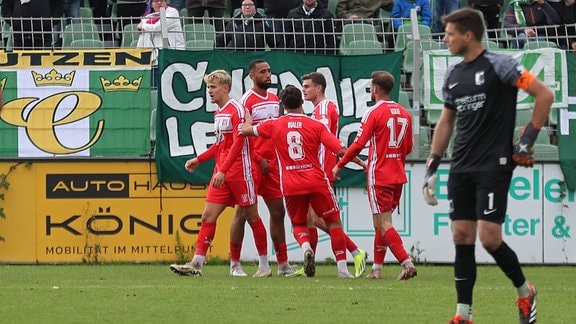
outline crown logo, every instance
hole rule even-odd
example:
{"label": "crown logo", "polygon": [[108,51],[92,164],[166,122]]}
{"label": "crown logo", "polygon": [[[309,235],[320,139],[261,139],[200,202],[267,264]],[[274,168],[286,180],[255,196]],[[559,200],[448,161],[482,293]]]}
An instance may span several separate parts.
{"label": "crown logo", "polygon": [[102,77],[100,77],[101,82],[104,92],[113,92],[122,91],[137,92],[141,84],[142,76],[132,81],[128,79],[124,76],[120,75],[116,80],[110,81]]}
{"label": "crown logo", "polygon": [[49,86],[62,86],[71,87],[74,77],[76,71],[71,71],[71,72],[63,75],[54,69],[53,69],[43,76],[39,73],[33,71],[31,72],[35,83],[36,87]]}

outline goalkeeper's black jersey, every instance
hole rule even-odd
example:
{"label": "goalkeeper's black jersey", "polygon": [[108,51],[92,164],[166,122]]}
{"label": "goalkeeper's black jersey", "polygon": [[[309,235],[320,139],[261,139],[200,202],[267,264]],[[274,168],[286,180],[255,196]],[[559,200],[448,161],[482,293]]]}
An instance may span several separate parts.
{"label": "goalkeeper's black jersey", "polygon": [[471,62],[461,62],[450,67],[445,77],[443,93],[446,108],[457,110],[456,129],[456,134],[452,157],[451,172],[511,171],[514,167],[512,156],[517,97],[518,91],[515,84],[524,69],[511,56],[484,51],[478,58]]}

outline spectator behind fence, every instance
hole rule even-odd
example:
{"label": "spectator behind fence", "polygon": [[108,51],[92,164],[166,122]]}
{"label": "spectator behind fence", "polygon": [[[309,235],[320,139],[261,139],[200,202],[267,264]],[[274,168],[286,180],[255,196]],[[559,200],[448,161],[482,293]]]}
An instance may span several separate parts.
{"label": "spectator behind fence", "polygon": [[486,27],[489,31],[487,36],[491,39],[497,39],[497,33],[496,29],[500,28],[500,15],[501,9],[503,5],[503,0],[468,0],[468,3],[471,8],[482,12],[484,19]]}
{"label": "spectator behind fence", "polygon": [[548,2],[556,11],[559,15],[563,26],[560,26],[558,30],[558,35],[561,36],[559,40],[558,44],[561,48],[566,49],[576,50],[576,28],[576,11],[575,0],[562,0],[556,1],[548,0]]}
{"label": "spectator behind fence", "polygon": [[170,6],[175,9],[179,12],[184,8],[185,8],[186,1],[184,0],[170,0],[169,3]]}
{"label": "spectator behind fence", "polygon": [[224,13],[227,7],[227,0],[187,0],[186,3],[187,12],[189,17],[196,17],[191,21],[194,23],[203,23],[203,18],[206,11],[207,11],[209,17],[214,18],[212,23],[217,33],[224,31]]}
{"label": "spectator behind fence", "polygon": [[556,32],[555,27],[547,27],[545,26],[558,25],[561,23],[560,15],[544,0],[512,0],[506,10],[504,21],[504,28],[506,28],[506,32],[515,39],[511,42],[511,48],[522,48],[529,39],[535,39],[555,41]]}
{"label": "spectator behind fence", "polygon": [[275,0],[264,0],[264,6],[265,12],[267,17],[272,18],[286,18],[291,10],[297,7],[302,3],[298,0],[285,0],[281,1]]}
{"label": "spectator behind fence", "polygon": [[[104,18],[111,17],[111,15],[112,5],[106,0],[90,0],[89,2],[90,6],[92,9],[94,18]],[[100,19],[95,19],[96,24],[100,24],[102,20]]]}
{"label": "spectator behind fence", "polygon": [[336,43],[335,30],[333,22],[333,14],[315,0],[303,0],[303,4],[289,11],[284,27],[286,39],[286,48],[298,52],[322,54],[336,54]]}
{"label": "spectator behind fence", "polygon": [[141,17],[144,15],[147,8],[148,2],[147,0],[116,0],[117,6],[117,17],[120,24],[120,30],[123,30],[126,25],[131,24],[139,23]]}
{"label": "spectator behind fence", "polygon": [[51,49],[53,45],[52,25],[59,20],[63,13],[63,4],[62,0],[3,0],[1,5],[2,15],[7,22],[11,25],[13,32],[13,49]]}
{"label": "spectator behind fence", "polygon": [[174,8],[168,6],[166,0],[152,0],[152,8],[153,12],[143,17],[137,28],[140,33],[137,44],[138,48],[152,48],[152,83],[153,87],[157,86],[158,75],[157,66],[157,59],[158,49],[163,47],[162,26],[160,16],[160,8],[166,8],[166,24],[168,40],[168,47],[178,49],[185,49],[185,45],[184,36],[180,20],[179,12]]}
{"label": "spectator behind fence", "polygon": [[378,34],[383,35],[381,34],[385,29],[384,20],[371,20],[380,18],[380,9],[383,9],[389,12],[392,10],[394,4],[394,0],[339,0],[336,6],[336,18],[342,18],[350,20],[344,23],[355,22],[363,22],[375,25],[376,30]]}
{"label": "spectator behind fence", "polygon": [[243,0],[241,7],[241,12],[232,19],[226,26],[225,31],[216,37],[216,48],[221,48],[241,50],[245,51],[250,50],[264,50],[266,45],[272,48],[279,48],[283,47],[282,35],[274,33],[271,21],[262,19],[265,18],[256,11],[256,6],[254,0]]}
{"label": "spectator behind fence", "polygon": [[442,22],[442,16],[447,15],[460,8],[460,0],[436,0],[433,2],[434,8],[434,20],[432,29],[434,33],[444,33],[444,26]]}
{"label": "spectator behind fence", "polygon": [[390,12],[392,9],[394,4],[394,0],[339,0],[336,6],[336,17],[341,18],[355,20],[353,19],[374,18],[380,18],[380,8]]}
{"label": "spectator behind fence", "polygon": [[427,26],[431,28],[432,20],[432,12],[429,0],[395,0],[391,15],[394,30],[397,31],[399,27],[405,23],[404,19],[409,21],[411,9],[416,8],[417,10],[417,14],[418,24]]}
{"label": "spectator behind fence", "polygon": [[[231,13],[234,13],[235,10],[241,8],[242,0],[230,0],[231,8],[229,8]],[[256,0],[255,2],[256,8],[264,8],[264,5],[265,1],[263,0]],[[277,0],[274,2],[283,2]]]}

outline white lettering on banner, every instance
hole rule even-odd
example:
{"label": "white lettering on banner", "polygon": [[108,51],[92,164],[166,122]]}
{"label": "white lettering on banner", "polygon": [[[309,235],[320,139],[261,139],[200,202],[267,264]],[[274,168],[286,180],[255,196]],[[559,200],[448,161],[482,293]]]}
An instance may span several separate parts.
{"label": "white lettering on banner", "polygon": [[[539,50],[523,51],[497,50],[496,52],[512,56],[514,58],[556,92],[555,99],[552,106],[554,108],[567,107],[568,86],[566,60],[564,51],[557,49],[537,49]],[[448,67],[461,61],[462,57],[451,55],[448,50],[437,50],[433,51],[425,51],[424,68],[424,88],[423,105],[429,109],[443,109],[443,101],[442,88],[445,74],[448,69]],[[533,104],[533,99],[526,91],[518,91],[517,108],[530,108]]]}
{"label": "white lettering on banner", "polygon": [[370,85],[371,81],[370,79],[358,79],[353,84],[353,93],[356,104],[355,118],[362,118],[364,114],[368,108],[368,103],[372,101],[370,89]]}
{"label": "white lettering on banner", "polygon": [[566,136],[570,135],[570,120],[576,120],[576,112],[572,111],[568,111],[568,109],[567,108],[563,108],[559,110],[560,114],[559,113],[560,118],[559,122],[560,128],[560,135]]}
{"label": "white lettering on banner", "polygon": [[[192,92],[200,90],[203,84],[203,78],[206,73],[208,65],[207,61],[204,62],[198,62],[196,70],[195,68],[189,64],[181,63],[174,63],[169,65],[163,72],[161,78],[161,83],[167,85],[171,85],[175,74],[181,75],[185,80],[188,92]],[[190,102],[184,103],[177,99],[172,86],[163,86],[161,88],[163,101],[171,110],[188,112],[197,110],[203,107],[205,102],[204,98],[194,98],[189,101]]]}
{"label": "white lettering on banner", "polygon": [[[539,163],[532,169],[519,168],[514,171],[508,198],[507,215],[502,225],[502,231],[506,241],[515,251],[521,263],[538,264],[576,264],[576,217],[575,192],[563,190],[560,185],[563,180],[559,164],[545,164]],[[442,182],[438,182],[437,193],[440,193],[438,206],[432,207],[426,205],[421,195],[421,181],[425,172],[425,163],[406,164],[408,182],[404,187],[399,207],[392,214],[393,222],[399,231],[406,248],[422,260],[433,263],[453,262],[454,254],[448,201],[446,195],[446,183],[449,167],[448,163],[443,163],[438,171],[442,173]],[[373,246],[374,231],[365,188],[336,188],[335,190],[342,212],[342,222],[344,229],[357,245],[364,248]],[[333,258],[329,239],[322,235],[317,250],[317,259]],[[302,260],[301,249],[292,237],[287,237],[290,259],[296,262]],[[479,263],[494,264],[494,260],[482,247],[478,240],[476,247],[476,258]],[[246,241],[242,249],[242,258],[250,259],[257,254],[252,242]],[[258,210],[263,213],[268,212],[262,200]],[[393,255],[387,253],[386,260],[396,261]],[[288,219],[285,226],[290,226]]]}

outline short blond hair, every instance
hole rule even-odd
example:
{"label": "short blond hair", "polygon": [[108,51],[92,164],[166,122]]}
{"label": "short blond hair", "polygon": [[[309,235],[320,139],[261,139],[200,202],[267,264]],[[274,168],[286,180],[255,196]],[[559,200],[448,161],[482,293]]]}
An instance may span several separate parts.
{"label": "short blond hair", "polygon": [[227,85],[230,89],[232,80],[231,77],[226,71],[222,70],[216,70],[206,75],[205,74],[204,81],[206,83],[216,83],[222,85]]}

